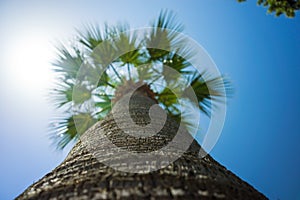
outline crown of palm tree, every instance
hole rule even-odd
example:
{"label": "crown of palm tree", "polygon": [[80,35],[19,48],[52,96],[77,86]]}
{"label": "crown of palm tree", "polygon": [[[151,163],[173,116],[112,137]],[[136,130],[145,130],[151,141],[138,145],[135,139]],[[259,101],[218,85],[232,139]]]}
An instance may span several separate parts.
{"label": "crown of palm tree", "polygon": [[[178,87],[179,74],[184,77],[188,84],[194,91],[197,98],[196,107],[209,116],[210,110],[211,100],[216,100],[221,96],[225,95],[221,90],[224,84],[227,90],[231,87],[223,77],[210,77],[205,73],[201,73],[193,67],[189,61],[193,56],[193,50],[188,47],[184,47],[182,39],[176,34],[183,31],[183,25],[177,21],[175,14],[164,9],[160,14],[157,20],[152,23],[150,31],[141,36],[133,31],[129,31],[129,26],[125,24],[121,25],[111,26],[105,25],[102,29],[98,26],[87,26],[84,32],[78,31],[78,36],[75,44],[71,48],[63,46],[58,49],[58,58],[54,64],[54,71],[57,76],[56,86],[53,90],[51,94],[56,107],[62,110],[64,114],[62,117],[55,119],[51,122],[51,134],[55,139],[58,148],[63,148],[71,141],[77,138],[96,122],[104,118],[110,111],[115,100],[131,86],[140,83],[148,90],[149,95],[153,98],[167,111],[168,115],[178,121],[182,120],[178,96],[168,87],[164,87],[166,83],[174,88]],[[189,100],[189,96],[184,94],[187,87],[182,89],[181,97]],[[85,71],[84,76],[80,77],[79,72],[82,65],[84,65]],[[175,75],[169,76],[169,67],[178,72]],[[75,127],[75,121],[80,121],[80,127]],[[127,52],[119,56],[115,52]],[[190,120],[185,120],[187,127]],[[156,83],[160,83],[158,87]],[[73,94],[75,90],[77,94]]]}

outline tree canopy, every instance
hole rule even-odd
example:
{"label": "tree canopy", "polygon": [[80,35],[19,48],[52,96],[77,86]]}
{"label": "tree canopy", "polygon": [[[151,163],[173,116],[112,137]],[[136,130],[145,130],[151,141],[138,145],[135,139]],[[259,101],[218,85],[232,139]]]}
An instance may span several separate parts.
{"label": "tree canopy", "polygon": [[[188,89],[192,88],[197,98],[196,108],[209,115],[211,102],[224,95],[222,87],[230,90],[230,85],[223,76],[214,77],[204,71],[200,73],[189,61],[193,56],[193,49],[186,45],[177,34],[183,31],[183,24],[179,22],[174,13],[163,9],[156,20],[149,24],[151,28],[142,33],[130,30],[129,24],[119,24],[112,26],[106,24],[102,27],[95,25],[88,25],[82,30],[77,30],[77,36],[70,46],[62,45],[58,47],[58,55],[53,68],[57,78],[56,85],[51,94],[54,104],[64,115],[55,119],[51,122],[51,135],[55,140],[59,148],[63,148],[71,141],[77,138],[96,122],[103,119],[111,110],[115,101],[126,89],[137,84],[146,88],[156,101],[166,110],[167,114],[178,121],[182,120],[178,100],[178,95],[165,85],[170,85],[175,90],[181,89],[180,95],[187,101],[191,100],[187,94]],[[180,75],[186,80],[186,86],[180,85]],[[173,76],[169,68],[178,73]],[[127,52],[117,56],[116,52]],[[80,127],[76,127],[76,121],[80,123]],[[190,124],[187,119],[186,125]]]}
{"label": "tree canopy", "polygon": [[[284,14],[288,17],[293,17],[295,16],[295,12],[300,9],[300,0],[258,0],[257,3],[258,5],[262,5],[266,7],[268,7],[268,13],[272,13],[275,12],[275,15],[278,16]],[[244,2],[247,0],[238,0],[238,2]]]}

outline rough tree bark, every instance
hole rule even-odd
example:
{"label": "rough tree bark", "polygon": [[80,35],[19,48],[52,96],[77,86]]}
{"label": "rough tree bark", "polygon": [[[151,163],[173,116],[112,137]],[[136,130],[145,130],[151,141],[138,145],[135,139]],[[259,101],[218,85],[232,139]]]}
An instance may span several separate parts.
{"label": "rough tree bark", "polygon": [[[162,130],[157,134],[147,138],[136,138],[125,133],[119,129],[112,115],[110,113],[104,120],[97,123],[86,132],[89,136],[89,140],[95,149],[100,149],[101,154],[98,153],[97,158],[88,150],[83,142],[78,141],[64,161],[51,172],[25,190],[17,199],[21,200],[26,199],[232,199],[266,199],[266,197],[221,165],[208,155],[201,160],[198,153],[201,146],[194,140],[190,147],[179,159],[162,169],[145,174],[129,173],[119,171],[107,166],[101,162],[112,156],[116,159],[119,159],[119,167],[122,168],[126,158],[118,157],[118,155],[108,155],[105,152],[108,147],[104,146],[101,142],[103,137],[107,137],[119,148],[135,152],[150,152],[161,148],[171,141],[178,129],[178,123],[168,118]],[[147,97],[140,95],[135,95],[130,102],[130,113],[133,120],[138,124],[145,125],[151,121],[148,112],[151,105],[156,104],[153,100]],[[124,107],[121,102],[116,109],[118,112],[113,116],[123,118]],[[191,136],[185,130],[186,138]],[[131,163],[133,167],[137,167],[136,163]]]}

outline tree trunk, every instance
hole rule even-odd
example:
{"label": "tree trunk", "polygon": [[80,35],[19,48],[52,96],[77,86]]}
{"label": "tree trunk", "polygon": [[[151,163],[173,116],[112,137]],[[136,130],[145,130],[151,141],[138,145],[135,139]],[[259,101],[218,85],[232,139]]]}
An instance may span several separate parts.
{"label": "tree trunk", "polygon": [[[215,161],[212,157],[208,155],[201,159],[199,156],[200,147],[194,139],[188,150],[183,153],[179,148],[171,148],[170,156],[165,154],[159,161],[149,160],[149,169],[140,169],[141,170],[147,170],[151,169],[151,165],[156,165],[160,162],[166,161],[173,155],[184,154],[175,161],[170,163],[165,167],[156,171],[149,171],[149,173],[136,173],[124,172],[123,168],[139,170],[139,166],[146,166],[138,160],[132,162],[128,162],[128,158],[117,153],[123,150],[138,153],[147,153],[160,150],[173,140],[177,132],[182,133],[185,137],[182,142],[192,139],[191,135],[184,130],[179,128],[179,124],[168,117],[163,127],[157,134],[147,137],[141,138],[125,133],[124,129],[120,129],[115,120],[124,118],[125,107],[124,102],[121,101],[115,105],[114,114],[110,113],[104,120],[97,123],[84,134],[86,142],[82,141],[78,141],[64,161],[51,172],[25,190],[17,199],[121,199],[244,199],[267,199],[264,195],[260,193],[251,186],[239,178]],[[151,122],[149,115],[149,108],[156,103],[150,98],[137,94],[131,98],[130,105],[130,115],[133,121],[140,126],[144,127]],[[107,138],[115,145],[115,148],[108,147],[106,142],[102,142]],[[134,127],[128,127],[129,132],[139,131],[135,125]],[[112,167],[107,165],[107,159],[115,160]],[[112,156],[111,152],[116,152]]]}

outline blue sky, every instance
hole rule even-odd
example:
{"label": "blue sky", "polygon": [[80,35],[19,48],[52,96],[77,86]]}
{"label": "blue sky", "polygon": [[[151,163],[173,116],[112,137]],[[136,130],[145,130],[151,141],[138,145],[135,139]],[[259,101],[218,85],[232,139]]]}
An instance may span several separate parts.
{"label": "blue sky", "polygon": [[266,14],[266,9],[255,5],[253,1],[240,4],[234,1],[222,1],[218,0],[185,2],[177,0],[143,2],[139,1],[56,1],[47,2],[35,1],[0,1],[0,96],[0,155],[1,159],[0,172],[0,199],[13,199],[30,185],[58,165],[64,158],[69,149],[59,152],[52,146],[47,133],[47,124],[52,116],[57,114],[47,99],[47,90],[51,85],[52,76],[49,63],[53,60],[53,45],[58,40],[66,40],[74,35],[74,29],[90,22],[102,23],[107,22],[128,21],[133,28],[142,27],[157,16],[162,7],[174,10],[185,25],[185,33],[194,39],[205,48],[221,71],[231,77],[236,91],[234,97],[229,101],[225,125],[221,136],[211,155],[219,162],[248,182],[271,199],[300,199],[299,169],[300,163],[299,129],[300,99],[299,91],[300,79],[300,25],[299,16],[293,19],[288,19],[283,16],[276,18],[272,15]]}

